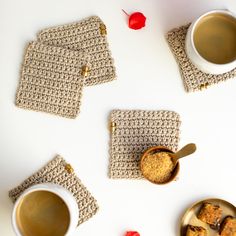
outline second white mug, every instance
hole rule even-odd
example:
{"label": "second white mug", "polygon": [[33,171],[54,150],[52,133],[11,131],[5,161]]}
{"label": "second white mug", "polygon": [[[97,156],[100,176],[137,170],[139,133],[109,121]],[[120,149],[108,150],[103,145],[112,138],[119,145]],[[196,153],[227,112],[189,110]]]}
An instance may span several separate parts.
{"label": "second white mug", "polygon": [[227,10],[213,10],[202,15],[194,21],[193,21],[188,30],[186,37],[185,46],[186,52],[188,57],[195,66],[202,71],[206,73],[213,74],[221,74],[230,71],[236,67],[236,16],[231,12]]}
{"label": "second white mug", "polygon": [[14,206],[12,216],[12,222],[13,228],[17,236],[62,236],[69,236],[76,228],[78,222],[79,216],[79,211],[78,206],[76,200],[70,192],[66,189],[59,185],[50,183],[43,184],[38,184],[31,187],[25,190],[17,200]]}

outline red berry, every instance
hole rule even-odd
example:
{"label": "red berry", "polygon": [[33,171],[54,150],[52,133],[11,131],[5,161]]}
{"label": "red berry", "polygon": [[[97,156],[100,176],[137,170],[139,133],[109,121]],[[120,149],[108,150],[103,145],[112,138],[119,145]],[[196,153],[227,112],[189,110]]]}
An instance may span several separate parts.
{"label": "red berry", "polygon": [[138,232],[134,231],[127,231],[125,236],[140,236],[140,234]]}
{"label": "red berry", "polygon": [[140,29],[144,27],[145,27],[146,19],[146,17],[142,14],[144,13],[139,12],[135,12],[130,15],[125,11],[122,8],[122,10],[129,18],[129,23],[128,21],[129,25],[128,23],[129,28],[136,30]]}
{"label": "red berry", "polygon": [[136,13],[132,13],[129,17],[129,27],[132,29],[136,30],[140,29],[144,27],[146,22],[146,17],[140,12],[134,12]]}

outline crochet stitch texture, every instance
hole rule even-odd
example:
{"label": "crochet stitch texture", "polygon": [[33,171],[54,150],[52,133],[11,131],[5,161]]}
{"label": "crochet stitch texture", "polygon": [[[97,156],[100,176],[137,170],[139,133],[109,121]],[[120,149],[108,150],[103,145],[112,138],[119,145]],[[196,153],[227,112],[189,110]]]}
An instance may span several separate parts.
{"label": "crochet stitch texture", "polygon": [[201,71],[195,66],[192,63],[188,57],[185,51],[185,40],[188,28],[190,24],[188,24],[172,30],[168,32],[166,37],[170,47],[174,55],[179,66],[180,72],[183,80],[184,86],[187,92],[191,92],[201,90],[211,85],[236,77],[236,68],[229,72],[224,74],[216,75],[208,74]]}
{"label": "crochet stitch texture", "polygon": [[49,46],[36,42],[30,42],[27,47],[22,68],[20,82],[16,97],[16,105],[19,107],[32,110],[45,112],[54,114],[69,118],[75,118],[79,112],[80,108],[82,92],[84,82],[84,78],[81,73],[82,67],[89,65],[90,57],[82,51],[72,51],[59,47]]}
{"label": "crochet stitch texture", "polygon": [[83,50],[90,55],[91,61],[91,69],[89,75],[85,81],[85,86],[89,86],[103,83],[111,81],[116,79],[116,74],[113,59],[110,52],[108,43],[106,35],[107,31],[105,25],[100,18],[96,16],[92,16],[75,23],[58,26],[45,29],[39,32],[37,37],[40,42],[47,45],[51,45],[59,47],[63,47],[75,51],[79,50]]}
{"label": "crochet stitch texture", "polygon": [[109,177],[115,179],[119,178],[130,179],[143,179],[139,166],[140,159],[142,154],[147,148],[160,145],[165,146],[175,151],[178,149],[179,135],[180,131],[179,130],[181,124],[179,115],[175,112],[171,111],[155,111],[133,110],[113,110],[110,115],[110,121],[115,125],[113,131],[111,131],[110,154]]}
{"label": "crochet stitch texture", "polygon": [[79,214],[78,225],[79,225],[86,221],[96,214],[99,208],[96,200],[82,183],[80,179],[73,173],[68,172],[67,167],[66,169],[67,164],[61,156],[57,156],[52,160],[45,166],[37,172],[28,178],[18,186],[13,189],[9,191],[9,196],[14,203],[20,195],[28,188],[33,185],[38,184],[50,182],[51,183],[58,184],[70,191],[75,198],[77,202],[79,210]]}

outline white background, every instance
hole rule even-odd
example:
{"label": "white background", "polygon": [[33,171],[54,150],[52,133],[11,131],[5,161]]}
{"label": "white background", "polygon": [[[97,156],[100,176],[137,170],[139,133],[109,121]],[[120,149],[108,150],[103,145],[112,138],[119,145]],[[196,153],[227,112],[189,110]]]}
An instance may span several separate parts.
{"label": "white background", "polygon": [[[175,60],[168,47],[164,35],[168,30],[189,22],[207,10],[225,8],[236,12],[236,4],[235,0],[132,0],[19,0],[0,0],[0,236],[13,236],[10,218],[13,205],[8,197],[8,191],[45,164],[57,154],[61,154],[65,159],[73,165],[77,174],[96,198],[100,206],[99,213],[77,229],[74,235],[87,236],[97,235],[102,236],[123,236],[125,231],[131,229],[139,231],[142,236],[171,236],[177,235],[180,218],[186,208],[194,202],[207,197],[219,197],[236,204],[236,171],[235,139],[236,129],[236,113],[235,109],[236,93],[236,80],[231,80],[212,87],[202,92],[186,93]],[[102,85],[85,88],[80,115],[74,120],[66,119],[51,115],[19,109],[14,104],[15,94],[19,79],[19,72],[25,45],[29,40],[35,40],[37,32],[42,28],[76,21],[91,15],[99,15],[107,25],[109,42],[117,70],[118,80]],[[199,148],[195,155],[181,161],[181,172],[178,181],[167,186],[157,186],[145,181],[125,180],[112,180],[107,177],[109,156],[108,152],[109,134],[107,127],[109,112],[113,109],[165,109],[177,111],[181,116],[182,121],[180,146],[193,141]],[[128,29],[126,16],[121,12],[122,7],[128,12],[141,11],[147,16],[147,27],[139,31]]]}

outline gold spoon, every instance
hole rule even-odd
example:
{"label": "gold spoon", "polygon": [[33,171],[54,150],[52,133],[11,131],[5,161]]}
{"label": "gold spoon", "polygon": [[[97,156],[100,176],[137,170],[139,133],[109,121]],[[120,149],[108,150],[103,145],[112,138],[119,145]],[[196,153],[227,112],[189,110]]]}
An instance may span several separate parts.
{"label": "gold spoon", "polygon": [[174,169],[180,158],[184,157],[193,153],[196,151],[196,145],[193,143],[192,143],[185,145],[185,146],[175,153],[168,153],[169,156],[171,156],[173,164],[174,165],[173,168]]}

